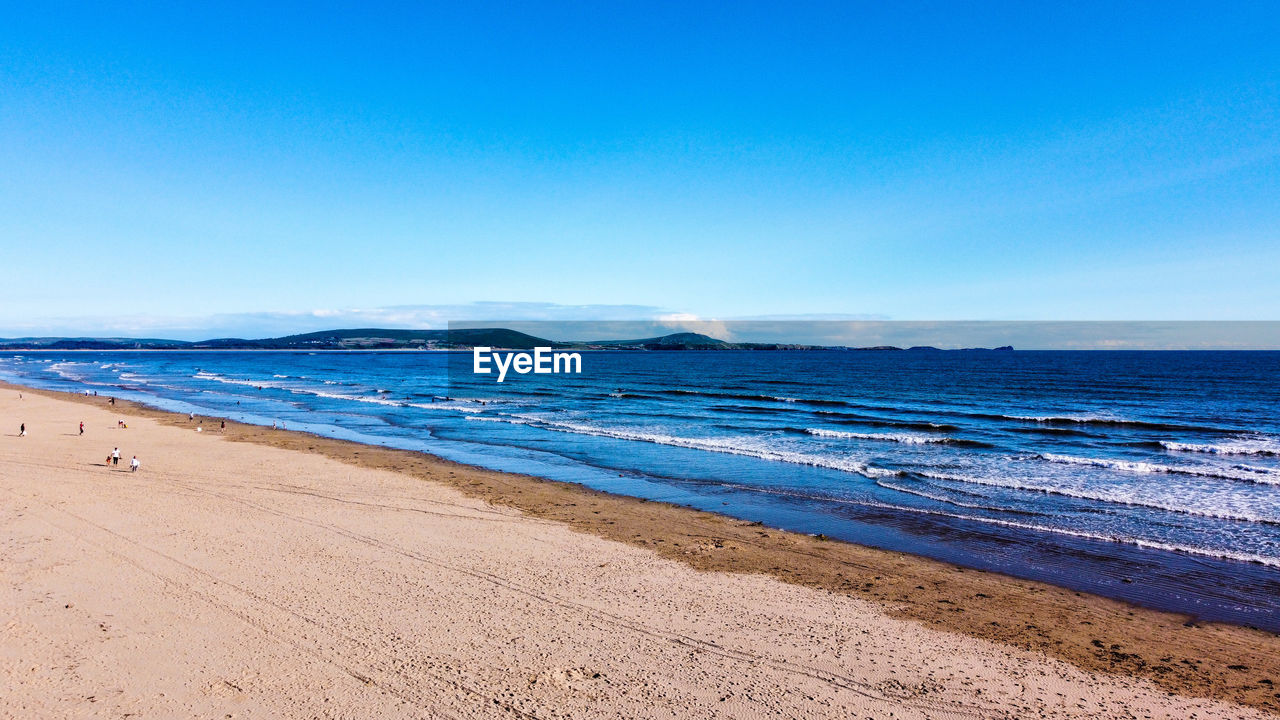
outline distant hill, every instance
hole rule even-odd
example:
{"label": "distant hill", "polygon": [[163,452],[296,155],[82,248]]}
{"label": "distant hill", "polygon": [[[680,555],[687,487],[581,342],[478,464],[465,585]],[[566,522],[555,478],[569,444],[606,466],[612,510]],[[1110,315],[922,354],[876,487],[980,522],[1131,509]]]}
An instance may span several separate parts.
{"label": "distant hill", "polygon": [[[529,349],[540,347],[611,350],[834,350],[902,351],[896,347],[835,348],[807,345],[767,343],[733,343],[698,333],[683,332],[642,339],[557,342],[505,328],[486,328],[439,330],[416,330],[373,328],[330,330],[265,339],[219,338],[193,342],[150,338],[85,338],[31,337],[0,340],[0,351],[45,350],[403,350],[413,349],[432,350],[465,349],[480,346],[507,349]],[[911,351],[951,352],[929,347],[912,347]],[[995,350],[1013,350],[1006,346]]]}
{"label": "distant hill", "polygon": [[143,349],[188,350],[350,350],[373,349],[464,349],[479,346],[509,349],[530,349],[535,347],[621,349],[721,349],[746,347],[696,333],[676,333],[653,338],[566,343],[553,341],[506,328],[487,328],[440,330],[416,330],[372,328],[330,330],[265,339],[218,338],[193,342],[157,339],[106,338],[36,338],[0,339],[0,350],[120,350]]}
{"label": "distant hill", "polygon": [[0,350],[316,350],[391,349],[450,349],[483,346],[512,349],[528,349],[536,347],[565,347],[563,344],[505,328],[488,328],[445,330],[412,330],[365,328],[331,330],[273,338],[256,339],[220,338],[192,342],[160,339],[108,338],[30,338],[0,339]]}
{"label": "distant hill", "polygon": [[572,344],[593,347],[617,348],[676,349],[699,348],[703,349],[726,348],[733,344],[700,333],[682,332],[657,337],[631,340],[590,341]]}
{"label": "distant hill", "polygon": [[182,349],[190,344],[183,341],[148,338],[92,338],[80,337],[74,338],[52,337],[29,337],[25,338],[0,339],[0,349],[11,350],[105,350],[128,349]]}
{"label": "distant hill", "polygon": [[517,349],[527,349],[537,347],[561,347],[562,344],[509,329],[491,328],[440,330],[414,330],[365,328],[331,330],[259,340],[221,339],[192,343],[192,349],[332,349],[445,349],[484,346]]}

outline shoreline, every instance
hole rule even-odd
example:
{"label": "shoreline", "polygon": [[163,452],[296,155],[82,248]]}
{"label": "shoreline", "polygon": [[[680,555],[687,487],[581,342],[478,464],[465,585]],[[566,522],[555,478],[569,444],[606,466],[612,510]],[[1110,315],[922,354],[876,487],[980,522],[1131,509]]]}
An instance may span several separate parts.
{"label": "shoreline", "polygon": [[[1280,682],[1280,636],[1240,626],[1188,622],[1188,618],[1041,583],[953,565],[921,557],[784,531],[703,511],[597,491],[569,483],[476,468],[421,453],[322,437],[299,431],[276,430],[227,420],[226,440],[310,453],[364,468],[394,472],[454,488],[471,497],[596,536],[645,549],[698,570],[767,575],[787,583],[872,602],[890,617],[1048,655],[1084,670],[1146,679],[1175,694],[1232,701],[1274,713],[1280,712],[1280,699],[1272,683]],[[119,399],[111,409],[105,396],[88,396],[0,383],[6,389],[152,418],[162,425],[191,428],[186,416]]]}

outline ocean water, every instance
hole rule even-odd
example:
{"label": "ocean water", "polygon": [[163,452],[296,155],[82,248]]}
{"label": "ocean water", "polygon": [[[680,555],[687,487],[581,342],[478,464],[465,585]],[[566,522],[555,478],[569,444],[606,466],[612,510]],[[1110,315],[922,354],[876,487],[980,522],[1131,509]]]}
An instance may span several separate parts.
{"label": "ocean water", "polygon": [[583,375],[509,376],[505,384],[470,373],[471,354],[423,352],[12,353],[0,356],[0,379],[43,388],[114,395],[166,409],[218,416],[432,453],[452,460],[568,481],[608,491],[677,503],[794,530],[942,559],[1189,614],[1280,632],[1280,352],[1029,352],[685,351],[583,353]]}

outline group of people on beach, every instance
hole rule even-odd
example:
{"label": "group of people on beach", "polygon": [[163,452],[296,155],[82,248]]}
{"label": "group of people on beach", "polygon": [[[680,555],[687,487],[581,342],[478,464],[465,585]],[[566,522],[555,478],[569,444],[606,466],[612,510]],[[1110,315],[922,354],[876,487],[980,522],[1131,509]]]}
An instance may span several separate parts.
{"label": "group of people on beach", "polygon": [[[197,416],[191,411],[188,416],[189,422],[197,422]],[[225,419],[221,420],[219,430],[224,433],[226,428],[226,423]],[[202,432],[203,430],[202,424],[197,424],[196,432]]]}
{"label": "group of people on beach", "polygon": [[[118,447],[115,447],[107,459],[107,465],[110,467],[114,467],[119,465],[121,455]],[[140,466],[140,462],[137,456],[135,454],[130,461],[130,472],[136,472]]]}
{"label": "group of people on beach", "polygon": [[[115,467],[119,465],[121,456],[119,448],[115,447],[112,452],[108,455],[105,465],[109,467]],[[129,464],[131,472],[136,472],[140,467],[140,462],[137,456],[133,455]],[[26,437],[27,434],[25,422],[20,424],[18,437]],[[79,435],[84,436],[85,425],[82,420],[79,424]]]}
{"label": "group of people on beach", "polygon": [[[106,467],[115,467],[119,465],[121,456],[119,448],[115,447],[108,457],[105,463]],[[130,468],[130,472],[136,472],[140,467],[140,462],[137,456],[133,455],[129,464]],[[118,420],[117,429],[123,429],[128,427],[124,420]],[[83,436],[85,423],[82,420],[79,425],[79,434]],[[114,398],[110,398],[113,405]]]}
{"label": "group of people on beach", "polygon": [[[120,448],[116,447],[106,458],[106,464],[112,468],[120,464]],[[134,454],[133,460],[129,460],[129,471],[136,474],[138,470],[142,466],[142,462],[138,461],[138,456]]]}
{"label": "group of people on beach", "polygon": [[[116,446],[108,456],[104,464],[110,468],[119,466],[121,457],[120,449]],[[135,472],[139,469],[141,464],[137,455],[133,455],[129,463],[130,472]],[[26,437],[27,431],[25,421],[20,424],[18,437]],[[85,422],[80,420],[78,428],[78,435],[82,437],[85,433]],[[117,423],[117,429],[126,429],[128,426],[125,420],[121,419]],[[197,420],[194,412],[188,414],[189,423]],[[220,424],[220,430],[225,432],[227,422],[223,419]],[[108,404],[115,405],[115,397],[108,398]],[[202,431],[202,426],[197,426],[197,432]]]}

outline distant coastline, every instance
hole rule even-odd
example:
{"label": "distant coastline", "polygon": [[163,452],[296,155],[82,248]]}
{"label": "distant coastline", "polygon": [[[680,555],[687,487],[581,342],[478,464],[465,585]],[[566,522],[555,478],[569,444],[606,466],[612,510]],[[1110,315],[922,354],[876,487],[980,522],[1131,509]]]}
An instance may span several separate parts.
{"label": "distant coastline", "polygon": [[487,328],[444,330],[410,330],[365,328],[332,330],[262,339],[223,338],[195,341],[145,338],[41,337],[0,339],[0,351],[86,351],[91,352],[114,351],[367,351],[371,350],[436,351],[468,350],[480,346],[508,349],[550,348],[607,351],[630,350],[755,350],[762,351],[795,350],[808,351],[831,350],[914,352],[1013,351],[1012,346],[950,350],[929,346],[900,347],[885,345],[862,347],[774,343],[730,342],[699,333],[684,332],[648,338],[620,340],[555,341],[504,328]]}

